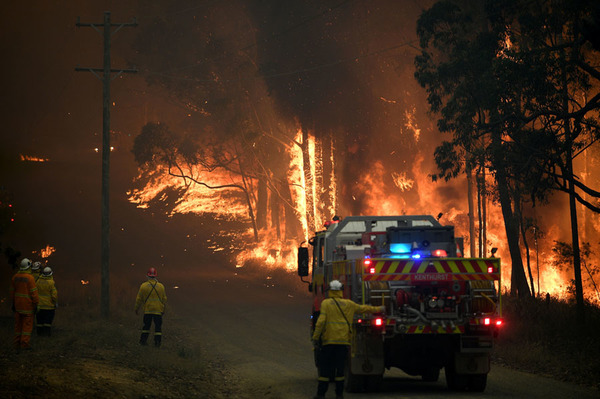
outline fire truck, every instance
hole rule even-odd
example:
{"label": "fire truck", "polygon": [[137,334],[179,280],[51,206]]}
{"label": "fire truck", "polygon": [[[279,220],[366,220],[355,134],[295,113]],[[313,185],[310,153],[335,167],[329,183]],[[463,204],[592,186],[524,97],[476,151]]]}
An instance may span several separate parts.
{"label": "fire truck", "polygon": [[[425,381],[437,381],[443,367],[448,388],[455,390],[485,391],[494,341],[502,324],[500,289],[501,283],[500,259],[495,257],[485,258],[462,258],[463,239],[455,236],[454,226],[441,225],[438,218],[428,215],[403,215],[399,216],[352,216],[326,223],[326,229],[318,232],[308,241],[312,248],[312,255],[307,246],[301,245],[298,252],[298,273],[313,295],[312,326],[313,330],[318,316],[321,301],[328,296],[328,283],[335,278],[343,283],[343,297],[364,305],[385,306],[386,314],[357,314],[352,322],[352,342],[346,368],[346,391],[353,392],[379,389],[385,371],[395,367],[412,376],[420,376]],[[303,280],[310,275],[311,281]]]}

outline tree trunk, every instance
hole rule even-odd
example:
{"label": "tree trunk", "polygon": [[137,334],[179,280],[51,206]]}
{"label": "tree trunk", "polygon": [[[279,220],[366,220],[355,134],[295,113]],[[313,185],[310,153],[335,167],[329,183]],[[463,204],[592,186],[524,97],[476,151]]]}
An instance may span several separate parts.
{"label": "tree trunk", "polygon": [[311,161],[309,151],[309,138],[308,131],[304,126],[302,129],[302,142],[301,147],[303,156],[304,184],[304,188],[306,203],[306,211],[305,209],[308,232],[315,232],[314,204],[313,177],[311,167]]}
{"label": "tree trunk", "polygon": [[[582,327],[585,322],[585,313],[581,272],[581,257],[579,245],[579,239],[577,215],[575,192],[573,180],[574,176],[573,171],[573,156],[572,152],[573,146],[570,122],[567,118],[563,123],[565,132],[565,141],[567,146],[566,161],[566,169],[565,174],[568,179],[568,184],[572,239],[574,274],[576,293],[576,309],[578,322]],[[569,113],[569,94],[568,81],[566,67],[562,67],[562,79],[563,113]],[[563,62],[564,60],[564,52],[563,54]]]}
{"label": "tree trunk", "polygon": [[275,230],[277,240],[280,241],[281,239],[280,211],[280,199],[278,194],[271,191],[270,199],[269,203],[271,212],[271,225]]}
{"label": "tree trunk", "polygon": [[536,296],[535,291],[535,286],[531,268],[530,254],[530,250],[527,239],[526,234],[526,230],[523,221],[522,212],[519,212],[521,235],[526,252],[526,261],[528,274],[530,282],[532,296],[534,297]]}
{"label": "tree trunk", "polygon": [[267,227],[268,205],[268,193],[267,186],[266,182],[264,178],[258,178],[256,214],[257,226],[258,230],[262,230]]}
{"label": "tree trunk", "polygon": [[469,223],[470,249],[470,257],[475,257],[476,252],[475,233],[474,207],[473,198],[473,173],[471,163],[467,162],[466,168],[467,180],[467,191]]}
{"label": "tree trunk", "polygon": [[323,179],[320,200],[324,207],[323,220],[331,220],[335,214],[334,205],[332,202],[334,199],[335,193],[331,190],[335,190],[333,177],[334,171],[333,159],[332,136],[329,132],[322,140],[322,158],[323,172],[322,170]]}
{"label": "tree trunk", "polygon": [[[493,163],[496,170],[495,177],[498,189],[499,197],[512,264],[511,277],[511,293],[516,295],[520,298],[527,298],[531,296],[524,270],[519,243],[520,230],[519,227],[519,221],[512,209],[513,203],[511,196],[509,184],[505,173],[503,149],[501,143],[501,132],[492,132],[492,151]],[[519,199],[515,199],[514,203],[518,205]]]}
{"label": "tree trunk", "polygon": [[290,187],[287,181],[281,181],[280,191],[282,196],[285,215],[284,214],[285,222],[285,239],[295,239],[299,237],[303,236],[302,227],[299,220],[299,216],[293,205]]}

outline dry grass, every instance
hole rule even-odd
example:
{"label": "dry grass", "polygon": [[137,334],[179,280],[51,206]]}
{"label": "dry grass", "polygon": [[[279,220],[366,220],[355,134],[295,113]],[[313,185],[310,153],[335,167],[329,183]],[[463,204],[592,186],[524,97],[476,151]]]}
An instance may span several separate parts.
{"label": "dry grass", "polygon": [[128,302],[129,316],[115,307],[109,321],[98,317],[98,308],[94,306],[66,305],[58,309],[53,336],[49,338],[32,336],[33,350],[19,353],[12,349],[13,318],[4,306],[0,310],[0,398],[28,398],[37,396],[48,398],[80,397],[97,398],[115,397],[166,398],[209,398],[246,397],[225,364],[203,347],[199,337],[175,315],[170,316],[168,326],[168,339],[161,348],[143,347],[138,344],[141,320],[131,318],[132,305]]}
{"label": "dry grass", "polygon": [[600,308],[590,305],[586,306],[586,323],[584,327],[577,325],[575,308],[573,304],[553,299],[549,301],[534,299],[527,301],[518,301],[512,297],[503,298],[505,324],[502,329],[494,355],[495,361],[517,369],[546,375],[562,380],[599,388],[600,362],[600,334]]}

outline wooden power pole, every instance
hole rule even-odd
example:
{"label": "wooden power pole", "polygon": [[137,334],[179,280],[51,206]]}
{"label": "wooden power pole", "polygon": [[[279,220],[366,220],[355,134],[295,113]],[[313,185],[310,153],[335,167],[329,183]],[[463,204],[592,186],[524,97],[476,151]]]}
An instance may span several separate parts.
{"label": "wooden power pole", "polygon": [[[110,82],[123,73],[134,73],[138,71],[134,69],[111,69],[110,48],[112,35],[125,26],[138,26],[135,17],[132,23],[121,23],[119,24],[111,23],[110,12],[104,12],[104,22],[100,24],[86,23],[80,23],[79,18],[77,20],[76,27],[91,27],[104,36],[104,57],[103,68],[84,68],[78,67],[74,69],[77,71],[87,71],[92,73],[103,82],[103,123],[102,146],[102,184],[101,217],[102,221],[101,226],[101,312],[103,317],[109,318],[110,298],[109,281],[110,247],[109,198],[110,154],[111,149],[110,142]],[[116,73],[115,77],[111,77],[112,73]],[[116,27],[113,33],[112,27]]]}

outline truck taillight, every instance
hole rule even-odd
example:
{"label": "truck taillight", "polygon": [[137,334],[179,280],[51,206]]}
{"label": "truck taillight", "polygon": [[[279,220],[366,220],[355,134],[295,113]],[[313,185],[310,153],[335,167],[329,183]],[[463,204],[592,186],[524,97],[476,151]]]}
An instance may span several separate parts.
{"label": "truck taillight", "polygon": [[435,257],[447,257],[447,251],[442,249],[436,249],[438,250],[434,250],[432,255]]}
{"label": "truck taillight", "polygon": [[369,259],[364,259],[364,265],[366,266],[370,266],[371,264],[371,260]]}
{"label": "truck taillight", "polygon": [[369,273],[371,274],[375,274],[375,267],[370,267],[369,269]]}
{"label": "truck taillight", "polygon": [[379,318],[379,317],[372,320],[372,325],[376,327],[382,327],[384,324],[383,318]]}
{"label": "truck taillight", "polygon": [[497,319],[495,322],[496,327],[501,327],[503,323],[503,320],[501,319]]}
{"label": "truck taillight", "polygon": [[490,325],[491,323],[491,319],[489,317],[485,317],[487,318],[484,318],[484,323],[482,324],[486,325]]}
{"label": "truck taillight", "polygon": [[487,270],[489,274],[490,273],[494,273],[494,268],[491,266],[489,266]]}

